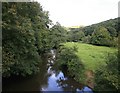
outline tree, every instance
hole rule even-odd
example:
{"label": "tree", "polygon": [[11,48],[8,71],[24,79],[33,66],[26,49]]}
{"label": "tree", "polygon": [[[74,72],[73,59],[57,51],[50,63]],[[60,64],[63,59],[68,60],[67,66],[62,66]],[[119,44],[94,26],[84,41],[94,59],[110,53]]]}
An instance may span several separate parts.
{"label": "tree", "polygon": [[116,37],[117,36],[117,32],[115,28],[109,26],[108,28],[107,28],[111,36],[112,37]]}
{"label": "tree", "polygon": [[83,79],[84,79],[83,76],[84,68],[85,70],[84,66],[81,61],[76,54],[76,53],[78,50],[77,46],[75,46],[71,48],[69,48],[64,45],[58,48],[58,53],[56,62],[55,66],[56,64],[60,69],[61,67],[61,70],[67,69],[65,71],[67,72],[67,76],[68,75],[74,79],[79,82],[84,82]]}
{"label": "tree", "polygon": [[105,27],[99,26],[101,27],[97,27],[93,33],[91,39],[91,43],[97,45],[101,45],[110,46],[110,42],[111,38],[109,33]]}
{"label": "tree", "polygon": [[65,27],[63,27],[57,22],[50,30],[50,36],[49,37],[51,41],[50,40],[51,43],[53,48],[58,48],[60,43],[66,42],[67,38],[67,31],[63,28]]}
{"label": "tree", "polygon": [[39,71],[39,67],[41,60],[38,53],[46,49],[46,46],[48,49],[48,44],[46,44],[47,40],[45,40],[47,36],[49,31],[48,30],[49,18],[46,13],[42,10],[42,8],[39,3],[35,2],[23,2],[19,3],[15,2],[6,2],[2,3],[2,24],[3,36],[2,40],[3,44],[3,71],[2,69],[3,77],[4,77],[12,75],[20,75],[24,76],[33,74],[38,72]]}
{"label": "tree", "polygon": [[83,42],[86,43],[91,43],[91,36],[89,35],[87,36],[86,36],[83,38],[82,39]]}
{"label": "tree", "polygon": [[[105,21],[99,23],[84,27],[85,28],[82,28],[83,33],[84,31],[85,37],[83,40],[83,41],[87,41],[87,37],[90,36],[90,37],[94,35],[91,34],[95,33],[99,33],[95,31],[100,29],[98,28],[104,27],[102,28],[106,28],[108,35],[109,37],[109,34],[111,39],[107,41],[109,41],[109,44],[99,44],[97,43],[97,45],[103,45],[107,46],[105,45],[109,46],[113,46],[111,47],[116,46],[117,46],[117,41],[116,43],[118,36],[118,31],[119,33],[118,28],[119,27],[118,24],[119,26],[118,21],[119,23],[118,18],[114,18],[116,19],[112,19]],[[95,44],[95,42],[100,42],[98,41],[100,40],[95,40],[97,41],[93,40],[89,42],[91,42],[91,44]],[[104,41],[107,43],[106,40]],[[105,32],[106,34],[106,31]]]}
{"label": "tree", "polygon": [[95,90],[99,91],[97,90],[104,90],[102,91],[106,90],[104,91],[109,90],[109,91],[118,90],[120,87],[120,83],[118,82],[119,78],[119,75],[118,64],[119,66],[118,61],[118,53],[113,53],[109,54],[106,61],[106,65],[99,68],[98,69],[95,74],[96,78],[95,80],[97,87],[96,85]]}
{"label": "tree", "polygon": [[74,31],[72,30],[67,33],[68,34],[67,37],[68,37],[67,40],[73,42],[77,42],[82,41],[82,40],[85,36],[83,31],[79,30],[80,31]]}

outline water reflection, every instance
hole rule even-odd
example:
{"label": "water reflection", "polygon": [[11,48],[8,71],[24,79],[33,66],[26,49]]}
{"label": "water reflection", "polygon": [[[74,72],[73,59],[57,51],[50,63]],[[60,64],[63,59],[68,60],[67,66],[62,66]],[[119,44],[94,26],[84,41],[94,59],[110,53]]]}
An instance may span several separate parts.
{"label": "water reflection", "polygon": [[52,68],[53,67],[48,65],[49,67],[47,71],[48,77],[49,75],[48,80],[48,86],[42,86],[42,91],[76,91],[76,89],[80,89],[81,88],[80,84],[76,82],[76,81],[71,78],[71,79],[65,76],[63,72],[61,71],[57,71],[57,72]]}
{"label": "water reflection", "polygon": [[87,90],[87,88],[83,89],[82,88],[83,86],[79,83],[77,82],[73,79],[68,77],[61,71],[53,69],[54,62],[55,58],[55,54],[54,51],[51,51],[53,56],[51,57],[53,58],[46,58],[47,60],[44,59],[43,61],[44,61],[41,67],[39,68],[41,68],[39,73],[33,76],[24,78],[18,77],[14,77],[3,79],[3,91],[44,91],[42,92],[47,91],[79,91],[79,93],[83,93],[80,91],[85,90],[83,91]]}
{"label": "water reflection", "polygon": [[53,71],[51,66],[49,67],[47,72],[49,77],[48,80],[48,86],[42,86],[42,91],[63,91],[63,89],[60,85],[59,87],[59,83],[56,81],[61,80],[65,80],[68,78],[65,78],[63,73],[61,71],[58,73],[57,74],[55,70],[54,69]]}
{"label": "water reflection", "polygon": [[23,78],[23,77],[14,76],[9,78],[3,78],[2,86],[2,90],[5,91],[40,91],[41,87],[41,85],[46,86],[48,85],[47,78],[48,80],[48,76],[46,75],[47,71],[46,72],[47,67],[45,63],[43,63],[43,66],[41,68],[39,73],[35,75]]}
{"label": "water reflection", "polygon": [[56,83],[57,77],[56,79],[55,74],[51,75],[48,79],[48,86],[46,87],[42,87],[42,91],[62,91],[62,89],[61,88],[57,86],[57,81]]}

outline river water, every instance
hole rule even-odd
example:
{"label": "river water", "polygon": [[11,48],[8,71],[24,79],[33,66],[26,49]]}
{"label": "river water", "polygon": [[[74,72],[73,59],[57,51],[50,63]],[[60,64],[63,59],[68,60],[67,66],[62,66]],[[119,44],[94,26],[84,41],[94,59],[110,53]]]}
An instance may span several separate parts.
{"label": "river water", "polygon": [[45,62],[43,62],[43,64],[41,68],[39,73],[33,76],[28,77],[24,78],[20,77],[15,77],[7,78],[3,79],[2,90],[5,91],[80,91],[81,87],[82,89],[82,84],[81,84],[77,82],[73,79],[66,76],[63,72],[59,70],[57,71],[54,69],[53,68],[55,56],[55,51],[53,50],[51,50],[52,57],[47,59],[47,61]]}

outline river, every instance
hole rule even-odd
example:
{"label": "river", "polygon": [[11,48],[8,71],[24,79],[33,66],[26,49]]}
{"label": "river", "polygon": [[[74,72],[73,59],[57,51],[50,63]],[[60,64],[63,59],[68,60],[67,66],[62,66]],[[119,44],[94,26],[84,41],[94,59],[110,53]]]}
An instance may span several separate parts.
{"label": "river", "polygon": [[73,79],[66,76],[61,70],[57,70],[57,71],[54,69],[53,68],[55,57],[55,52],[56,51],[52,50],[50,52],[52,55],[52,57],[51,57],[46,60],[45,59],[42,65],[39,73],[33,76],[31,76],[24,78],[20,77],[16,77],[4,78],[3,81],[2,88],[3,86],[2,90],[5,91],[81,91],[82,86],[83,88],[82,84],[81,84],[77,82]]}

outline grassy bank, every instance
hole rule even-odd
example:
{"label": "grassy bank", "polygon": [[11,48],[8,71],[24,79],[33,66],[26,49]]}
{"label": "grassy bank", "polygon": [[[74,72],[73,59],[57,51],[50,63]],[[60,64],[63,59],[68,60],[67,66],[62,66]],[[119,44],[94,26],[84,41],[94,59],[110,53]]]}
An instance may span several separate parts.
{"label": "grassy bank", "polygon": [[76,54],[83,63],[85,67],[85,69],[92,70],[94,71],[99,67],[103,65],[105,65],[105,61],[107,58],[108,53],[112,53],[116,51],[117,51],[117,49],[109,47],[99,46],[92,45],[88,44],[80,43],[68,42],[70,43],[64,43],[65,46],[69,48],[72,47],[76,46],[77,48],[78,46],[78,52],[76,52]]}
{"label": "grassy bank", "polygon": [[[117,83],[116,83],[118,79],[117,76],[117,59],[115,55],[117,50],[117,48],[101,46],[97,46],[89,44],[73,42],[66,42],[68,43],[63,43],[64,46],[61,46],[58,52],[57,59],[57,63],[59,67],[66,67],[67,69],[67,75],[68,75],[73,78],[78,82],[82,83],[84,85],[88,85],[90,87],[95,89],[96,90],[112,90],[110,89],[114,90],[118,88]],[[110,56],[111,55],[113,56]]]}

